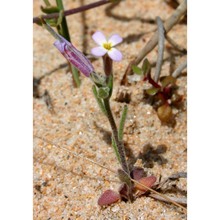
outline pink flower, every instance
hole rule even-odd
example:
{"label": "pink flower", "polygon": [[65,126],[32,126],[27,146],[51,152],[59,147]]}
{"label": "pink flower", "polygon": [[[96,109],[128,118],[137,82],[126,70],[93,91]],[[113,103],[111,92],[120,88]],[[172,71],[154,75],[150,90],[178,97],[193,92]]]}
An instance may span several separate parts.
{"label": "pink flower", "polygon": [[68,61],[72,64],[86,76],[89,77],[92,72],[94,72],[94,69],[91,63],[86,57],[85,55],[78,50],[69,42],[66,39],[59,35],[59,36],[55,42],[54,45],[63,55]]}
{"label": "pink flower", "polygon": [[100,57],[105,55],[106,54],[114,61],[121,61],[122,59],[122,55],[120,51],[113,47],[122,42],[122,38],[117,34],[112,35],[109,39],[110,40],[106,40],[106,38],[102,32],[98,31],[92,35],[93,40],[99,45],[99,46],[92,49],[91,52],[94,56]]}

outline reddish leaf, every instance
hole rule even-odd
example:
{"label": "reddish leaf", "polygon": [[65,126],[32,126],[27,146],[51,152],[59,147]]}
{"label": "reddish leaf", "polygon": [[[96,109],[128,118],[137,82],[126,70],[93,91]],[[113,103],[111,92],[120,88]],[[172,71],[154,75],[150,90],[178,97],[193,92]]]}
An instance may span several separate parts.
{"label": "reddish leaf", "polygon": [[119,190],[119,194],[120,192],[121,197],[125,198],[127,201],[129,197],[129,194],[128,196],[129,192],[128,185],[125,183],[124,183],[120,186]]}
{"label": "reddish leaf", "polygon": [[112,190],[106,190],[100,197],[98,200],[98,205],[103,206],[111,205],[112,204],[118,201],[119,199],[120,201],[120,195],[116,192]]}
{"label": "reddish leaf", "polygon": [[135,184],[135,188],[140,191],[142,191],[141,195],[142,194],[148,191],[145,187],[143,187],[146,186],[150,188],[154,185],[154,184],[156,181],[156,177],[154,176],[150,176],[148,177],[144,177],[138,180],[139,183],[143,184],[144,186],[141,185],[136,183]]}
{"label": "reddish leaf", "polygon": [[145,176],[146,175],[143,168],[139,167],[134,167],[132,171],[131,172],[131,176],[134,180],[138,180]]}

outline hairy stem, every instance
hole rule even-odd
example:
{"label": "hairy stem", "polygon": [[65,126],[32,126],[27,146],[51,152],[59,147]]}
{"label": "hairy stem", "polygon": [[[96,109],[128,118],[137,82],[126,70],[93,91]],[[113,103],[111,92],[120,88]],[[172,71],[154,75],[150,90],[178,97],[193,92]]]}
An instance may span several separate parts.
{"label": "hairy stem", "polygon": [[127,163],[125,155],[125,152],[123,142],[119,140],[118,134],[118,130],[112,113],[109,101],[109,98],[105,99],[104,100],[104,105],[106,110],[107,116],[108,119],[111,127],[114,140],[116,145],[118,149],[118,152],[120,157],[120,161],[122,168],[125,173],[129,175],[130,173]]}
{"label": "hairy stem", "polygon": [[98,96],[98,93],[95,85],[93,85],[92,90],[96,100],[98,104],[98,105],[103,113],[104,114],[107,116],[105,107],[104,106],[102,99],[101,100]]}

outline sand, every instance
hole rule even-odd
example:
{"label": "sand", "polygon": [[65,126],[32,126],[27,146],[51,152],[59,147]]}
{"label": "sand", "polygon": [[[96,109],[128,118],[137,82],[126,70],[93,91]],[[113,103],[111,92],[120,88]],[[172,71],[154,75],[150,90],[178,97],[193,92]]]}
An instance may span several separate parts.
{"label": "sand", "polygon": [[[91,90],[92,83],[90,79],[81,76],[82,83],[80,89],[73,86],[71,73],[67,72],[67,67],[63,67],[43,78],[39,87],[40,97],[47,90],[50,95],[53,107],[53,112],[48,108],[43,98],[33,98],[34,124],[34,174],[33,178],[34,186],[34,219],[38,220],[79,219],[166,219],[173,220],[186,219],[186,215],[178,207],[144,196],[137,199],[132,203],[119,202],[106,208],[99,207],[97,201],[102,192],[108,189],[117,190],[120,185],[117,175],[109,171],[55,147],[59,146],[64,147],[77,154],[82,155],[116,171],[119,166],[110,143],[110,127],[107,120],[98,107]],[[139,82],[126,88],[131,95],[131,100],[128,106],[128,115],[125,127],[124,141],[128,153],[128,160],[142,164],[148,174],[152,174],[163,179],[177,172],[187,172],[187,149],[186,74],[177,79],[178,93],[183,95],[183,108],[173,110],[176,122],[174,126],[162,124],[158,117],[154,108],[145,101],[143,91],[147,86],[145,82]],[[119,90],[126,90],[120,86],[120,81],[129,62],[133,59],[154,33],[156,24],[149,21],[159,16],[164,20],[170,16],[175,9],[162,0],[140,1],[128,0],[122,2],[116,7],[109,11],[109,4],[88,11],[67,17],[72,42],[80,50],[90,54],[90,49],[96,45],[90,37],[96,30],[100,30],[107,36],[117,33],[123,37],[124,41],[117,47],[123,54],[123,61],[114,64],[114,73],[115,79],[113,95],[111,99],[111,105],[117,122],[119,121],[120,113],[125,103],[117,101]],[[53,45],[54,39],[48,32],[41,27],[34,24],[33,29],[34,37],[33,41],[34,71],[33,76],[38,78],[67,62]],[[186,48],[186,24],[182,22],[174,27],[168,34],[180,45]],[[166,152],[159,154],[156,158],[151,154],[147,155],[147,146],[156,149],[161,145],[166,145]],[[182,193],[168,194],[177,197],[185,196],[186,190],[186,178],[176,182],[177,187],[181,189]],[[67,9],[78,7],[83,3],[87,4],[95,1],[64,1]],[[43,2],[34,1],[34,16],[41,15],[40,6]],[[153,63],[157,58],[157,47],[146,57]],[[162,75],[169,75],[169,59],[163,63]],[[98,59],[92,62],[97,72],[102,70],[102,60]],[[176,55],[176,67],[185,59],[187,55]],[[49,143],[35,136],[47,139],[53,143]],[[169,58],[167,47],[164,56]]]}

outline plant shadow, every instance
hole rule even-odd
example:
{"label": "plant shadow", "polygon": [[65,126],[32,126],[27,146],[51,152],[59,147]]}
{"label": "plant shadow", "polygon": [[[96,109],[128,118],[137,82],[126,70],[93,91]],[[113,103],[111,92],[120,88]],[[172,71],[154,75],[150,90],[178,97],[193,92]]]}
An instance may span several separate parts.
{"label": "plant shadow", "polygon": [[107,7],[106,6],[105,12],[107,16],[114,18],[114,19],[119,20],[123,22],[127,22],[135,20],[139,21],[143,23],[148,23],[153,24],[157,23],[155,21],[155,19],[146,19],[139,17],[134,17],[130,18],[125,16],[119,15],[113,13],[112,10],[120,4],[120,0],[119,2],[113,3]]}
{"label": "plant shadow", "polygon": [[96,121],[94,121],[94,125],[102,135],[102,139],[104,140],[106,144],[111,145],[112,143],[111,136],[111,132],[105,129],[99,125],[98,125]]}
{"label": "plant shadow", "polygon": [[168,161],[163,154],[165,154],[167,150],[167,146],[165,145],[159,145],[156,147],[155,147],[148,143],[143,146],[143,148],[142,153],[141,151],[137,157],[134,156],[134,155],[131,148],[129,147],[127,143],[125,143],[125,149],[126,155],[129,159],[128,158],[129,167],[132,168],[137,159],[141,159],[144,167],[149,168],[153,168],[155,164],[161,165],[161,166],[167,163]]}

